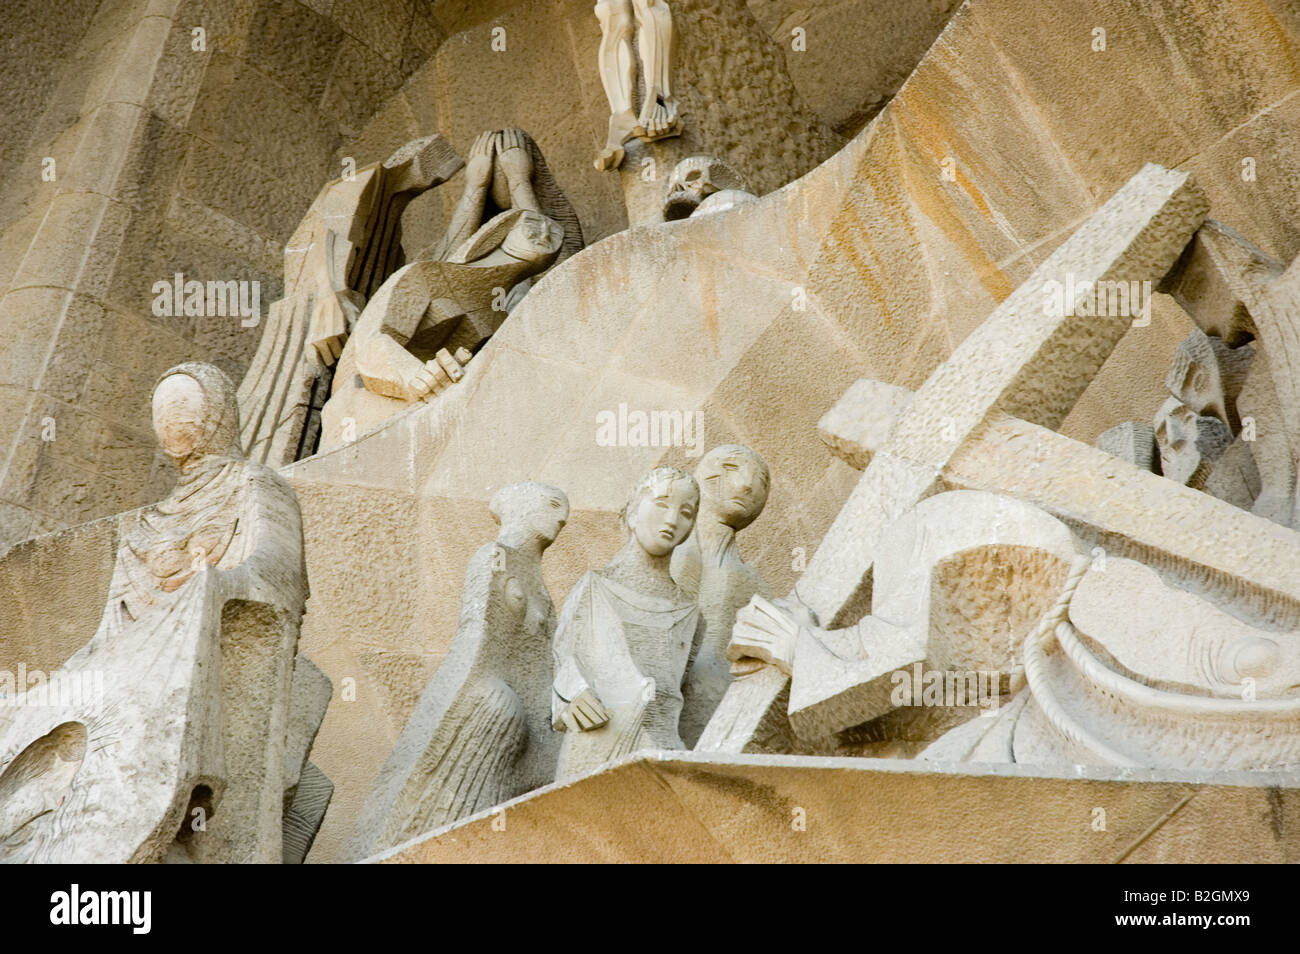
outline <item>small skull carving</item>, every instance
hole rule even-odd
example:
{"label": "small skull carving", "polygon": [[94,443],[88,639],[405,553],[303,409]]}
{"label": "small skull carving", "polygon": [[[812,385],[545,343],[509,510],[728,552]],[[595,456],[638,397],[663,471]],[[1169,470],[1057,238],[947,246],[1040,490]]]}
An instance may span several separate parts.
{"label": "small skull carving", "polygon": [[663,210],[665,222],[688,218],[706,198],[720,191],[729,189],[744,190],[744,186],[738,174],[724,162],[708,155],[697,155],[681,160],[674,168],[668,180]]}

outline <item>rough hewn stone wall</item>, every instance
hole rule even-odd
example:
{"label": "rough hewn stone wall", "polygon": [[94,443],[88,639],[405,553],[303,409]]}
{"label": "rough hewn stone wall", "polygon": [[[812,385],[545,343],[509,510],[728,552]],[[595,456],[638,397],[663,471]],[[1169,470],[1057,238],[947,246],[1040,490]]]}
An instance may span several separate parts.
{"label": "rough hewn stone wall", "polygon": [[[263,314],[282,286],[282,246],[323,182],[335,175],[334,153],[433,51],[444,35],[431,4],[404,0],[105,0],[7,9],[0,105],[7,126],[0,158],[3,187],[0,222],[0,547],[36,533],[139,505],[162,494],[167,477],[155,467],[147,398],[157,375],[178,361],[201,357],[239,377],[261,333],[230,317],[154,317],[152,285],[181,271],[187,279],[259,281]],[[42,178],[45,158],[53,159],[54,179]]]}

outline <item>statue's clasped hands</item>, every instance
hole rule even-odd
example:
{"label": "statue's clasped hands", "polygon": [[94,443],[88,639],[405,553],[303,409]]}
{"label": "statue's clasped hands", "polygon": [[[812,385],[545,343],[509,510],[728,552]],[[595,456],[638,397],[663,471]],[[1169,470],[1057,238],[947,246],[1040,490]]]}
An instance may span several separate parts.
{"label": "statue's clasped hands", "polygon": [[507,182],[527,182],[532,174],[532,159],[527,136],[522,130],[510,128],[480,133],[471,146],[466,164],[466,187],[484,189],[491,183],[495,164],[499,163],[501,171],[505,174]]}

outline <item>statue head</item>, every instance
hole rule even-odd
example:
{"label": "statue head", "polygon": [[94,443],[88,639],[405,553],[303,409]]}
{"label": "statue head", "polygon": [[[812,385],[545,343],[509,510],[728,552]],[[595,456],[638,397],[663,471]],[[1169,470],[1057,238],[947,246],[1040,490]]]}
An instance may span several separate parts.
{"label": "statue head", "polygon": [[1179,345],[1173,356],[1166,382],[1168,391],[1198,414],[1216,417],[1231,428],[1239,426],[1236,416],[1236,401],[1249,363],[1254,356],[1254,347],[1247,345],[1231,349],[1221,339],[1212,337],[1198,329],[1188,335]]}
{"label": "statue head", "polygon": [[701,508],[717,518],[719,522],[737,531],[744,529],[760,515],[767,501],[771,476],[766,462],[753,450],[742,445],[729,444],[715,447],[702,457],[696,469],[695,476],[701,491]]}
{"label": "statue head", "polygon": [[160,377],[153,393],[152,410],[154,429],[162,450],[184,471],[191,463],[209,456],[242,456],[237,443],[239,431],[239,414],[235,387],[224,373],[213,366],[197,362],[190,362],[173,367]]}
{"label": "statue head", "polygon": [[629,533],[648,554],[658,557],[665,556],[688,537],[694,526],[700,500],[699,487],[690,475],[674,467],[659,467],[649,472],[639,481],[622,513],[622,522]]}
{"label": "statue head", "polygon": [[1193,409],[1172,396],[1160,408],[1152,424],[1160,457],[1161,473],[1168,478],[1198,489],[1203,485],[1210,466],[1231,442],[1232,436],[1226,424],[1213,417],[1197,415]]}
{"label": "statue head", "polygon": [[536,482],[526,481],[508,485],[497,491],[489,503],[489,510],[501,528],[503,537],[530,536],[540,541],[544,547],[553,542],[569,518],[569,503],[564,492],[552,486]]}
{"label": "statue head", "polygon": [[744,190],[744,185],[738,173],[726,163],[711,156],[697,155],[681,160],[674,168],[668,179],[663,209],[664,221],[672,221],[689,217],[706,198],[722,190]]}
{"label": "statue head", "polygon": [[553,220],[538,212],[524,210],[518,217],[502,242],[502,248],[513,257],[520,260],[539,263],[548,262],[558,253],[564,238],[563,229]]}

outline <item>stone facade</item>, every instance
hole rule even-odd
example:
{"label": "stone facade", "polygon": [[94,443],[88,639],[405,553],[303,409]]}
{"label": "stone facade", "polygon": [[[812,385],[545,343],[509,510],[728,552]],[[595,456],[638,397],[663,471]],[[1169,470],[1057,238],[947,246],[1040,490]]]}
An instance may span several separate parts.
{"label": "stone facade", "polygon": [[[0,105],[27,145],[0,147],[0,604],[15,623],[0,639],[0,669],[60,667],[94,634],[131,517],[114,516],[165,496],[171,486],[149,430],[149,393],[163,370],[202,358],[238,381],[268,330],[238,313],[158,315],[155,282],[259,281],[262,313],[286,291],[284,244],[330,218],[328,184],[435,133],[472,162],[480,134],[524,131],[580,225],[578,247],[539,262],[505,308],[521,238],[559,247],[565,227],[519,204],[506,184],[476,214],[485,268],[436,253],[455,223],[461,183],[427,189],[401,213],[405,264],[342,349],[321,451],[279,466],[293,492],[311,596],[290,658],[298,728],[286,734],[285,859],[499,860],[494,818],[563,818],[514,844],[530,860],[949,860],[941,817],[963,793],[989,815],[1007,799],[1041,799],[1045,818],[1100,798],[1123,804],[1124,820],[1105,840],[1044,836],[1030,854],[1040,860],[1206,860],[1208,817],[1232,818],[1234,852],[1296,861],[1295,827],[1275,817],[1297,788],[1289,730],[1300,599],[1294,475],[1300,445],[1300,21],[1286,1],[872,3],[672,0],[672,73],[682,123],[672,136],[629,136],[621,162],[598,170],[611,109],[598,68],[601,27],[588,0],[477,3],[414,0],[113,1],[66,12],[43,84],[15,95],[30,57],[13,60]],[[890,799],[890,818],[796,851],[736,835],[777,820]],[[627,832],[595,808],[642,795],[659,807],[645,835],[575,852],[564,834]],[[352,353],[382,331],[439,382],[404,390]],[[961,703],[912,701],[954,670],[986,676],[996,718]],[[729,202],[668,214],[692,170],[724,170]],[[1014,847],[1038,820],[1011,812],[971,857],[1019,858]],[[1106,609],[1122,596],[1180,618],[1162,629],[1160,611],[1128,618]],[[1169,825],[1170,791],[1204,786]],[[352,411],[347,394],[388,402],[376,413]],[[939,779],[909,815],[907,792]]]}

